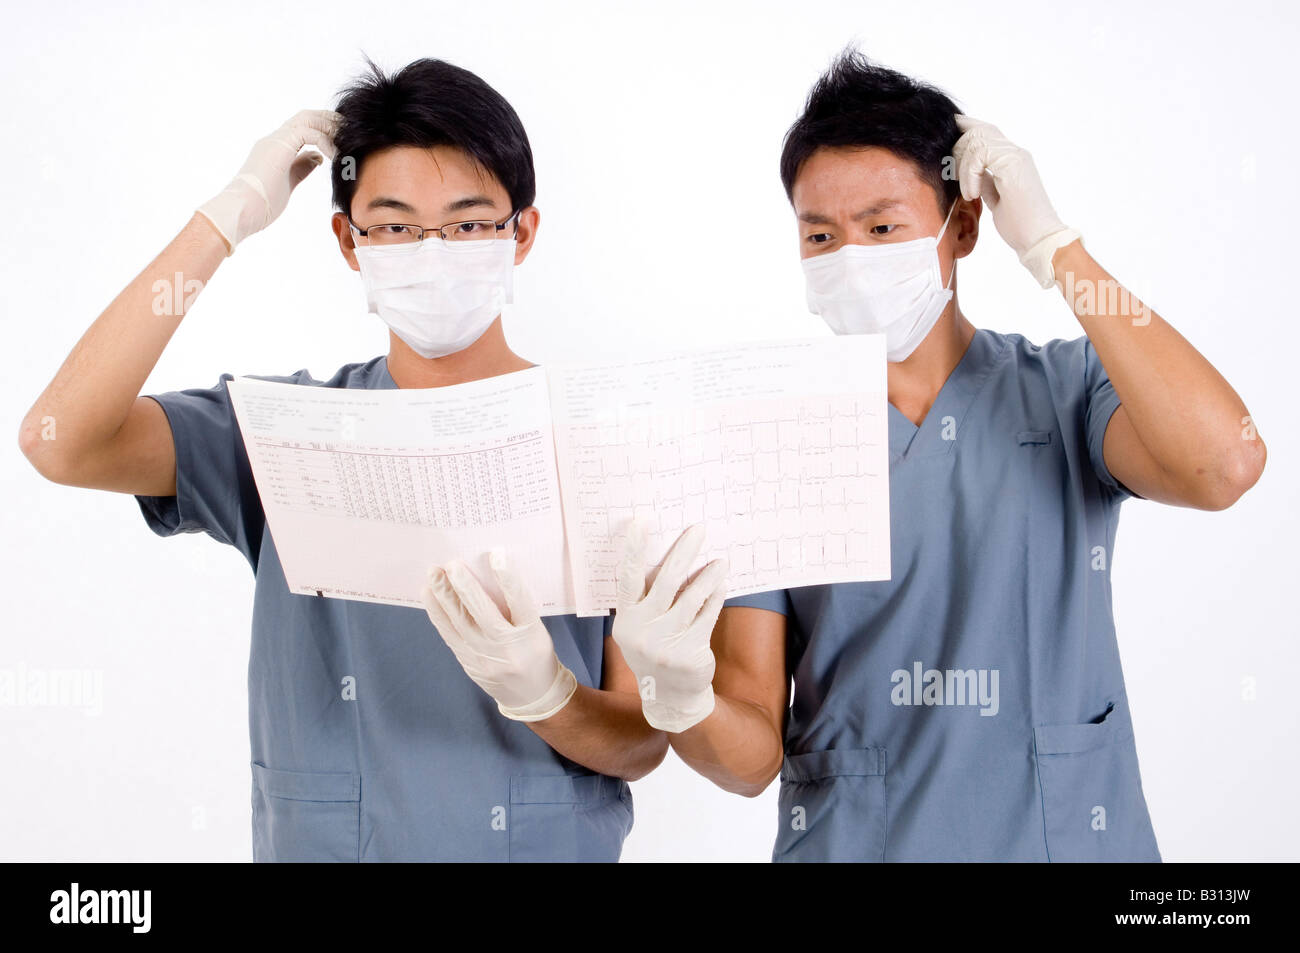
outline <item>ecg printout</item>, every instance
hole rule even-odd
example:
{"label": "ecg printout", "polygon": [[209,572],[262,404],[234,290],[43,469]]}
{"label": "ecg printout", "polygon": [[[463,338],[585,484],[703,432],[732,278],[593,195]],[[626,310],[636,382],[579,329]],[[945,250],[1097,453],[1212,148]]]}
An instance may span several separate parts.
{"label": "ecg printout", "polygon": [[309,386],[237,377],[228,384],[258,490],[291,593],[424,608],[419,594],[430,567],[460,556],[500,607],[505,605],[485,554],[500,546],[524,579],[544,616],[575,611],[563,525],[545,370],[538,367],[449,387],[379,390]]}
{"label": "ecg printout", "polygon": [[615,572],[629,520],[635,516],[647,522],[647,563],[657,566],[683,528],[703,520],[706,540],[692,570],[719,556],[729,560],[728,597],[772,589],[838,582],[883,580],[890,578],[887,402],[885,350],[882,335],[848,335],[789,342],[747,344],[623,364],[549,369],[557,456],[578,615],[599,614],[616,604]]}

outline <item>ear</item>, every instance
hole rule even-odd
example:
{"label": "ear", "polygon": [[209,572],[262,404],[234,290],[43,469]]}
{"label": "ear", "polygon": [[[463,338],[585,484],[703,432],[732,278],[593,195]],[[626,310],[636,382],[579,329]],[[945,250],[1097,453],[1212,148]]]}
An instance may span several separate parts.
{"label": "ear", "polygon": [[967,256],[974,248],[978,238],[980,216],[982,212],[982,199],[978,198],[971,200],[957,198],[957,206],[953,211],[952,229],[955,241],[953,253],[955,259]]}
{"label": "ear", "polygon": [[529,206],[519,212],[515,233],[515,237],[517,244],[515,259],[515,266],[522,264],[531,248],[535,238],[540,219],[540,211],[534,206]]}
{"label": "ear", "polygon": [[354,252],[355,246],[354,237],[347,216],[341,212],[335,212],[331,219],[331,226],[337,238],[341,252],[352,270],[359,271],[359,266]]}

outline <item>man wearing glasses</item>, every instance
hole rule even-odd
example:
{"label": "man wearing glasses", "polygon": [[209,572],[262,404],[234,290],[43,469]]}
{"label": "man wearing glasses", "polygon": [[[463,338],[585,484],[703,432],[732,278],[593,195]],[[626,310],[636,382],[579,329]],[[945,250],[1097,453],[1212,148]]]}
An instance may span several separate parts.
{"label": "man wearing glasses", "polygon": [[[322,159],[302,146],[315,146],[332,159],[333,226],[344,260],[361,275],[370,307],[390,328],[389,352],[315,382],[306,371],[264,379],[310,386],[378,389],[439,387],[532,367],[507,346],[500,321],[514,266],[525,261],[539,223],[530,146],[518,116],[505,100],[473,73],[424,58],[387,77],[379,69],[345,89],[336,112],[304,111],[255,146],[239,176],[196,214],[177,237],[98,318],[24,420],[21,443],[33,466],[56,483],[133,493],[151,529],[162,536],[201,531],[240,550],[256,574],[249,677],[254,860],[617,860],[633,819],[628,781],[650,772],[666,755],[666,736],[645,722],[634,677],[609,636],[612,619],[551,616],[542,621],[511,564],[493,560],[510,618],[490,602],[461,560],[430,571],[427,610],[290,594],[258,496],[222,374],[217,386],[139,397],[139,391],[181,319],[151,313],[155,279],[179,274],[206,283],[224,257],[283,212],[291,191]],[[653,586],[671,603],[687,567],[667,564]],[[59,421],[59,440],[40,440],[41,421],[51,415]]]}

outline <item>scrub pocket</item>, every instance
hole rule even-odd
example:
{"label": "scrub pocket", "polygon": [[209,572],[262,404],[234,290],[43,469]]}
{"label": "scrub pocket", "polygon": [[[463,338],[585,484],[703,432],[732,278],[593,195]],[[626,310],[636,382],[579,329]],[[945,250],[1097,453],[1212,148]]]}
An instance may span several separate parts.
{"label": "scrub pocket", "polygon": [[820,862],[879,862],[884,860],[886,833],[886,751],[882,746],[857,749],[833,749],[786,756],[782,769],[779,799],[779,828],[771,859],[775,862],[815,861]]}
{"label": "scrub pocket", "polygon": [[630,788],[624,780],[597,774],[579,775],[517,776],[511,778],[509,829],[510,862],[617,862],[625,839],[633,824],[632,798]]}
{"label": "scrub pocket", "polygon": [[253,858],[255,862],[288,862],[359,861],[360,797],[360,775],[355,773],[324,773],[283,771],[253,762],[252,815],[253,837]]}
{"label": "scrub pocket", "polygon": [[1049,862],[1108,861],[1157,862],[1161,860],[1140,782],[1134,738],[1126,697],[1122,694],[1107,701],[1103,713],[1090,723],[1035,726],[1035,748],[1042,793],[1046,845]]}

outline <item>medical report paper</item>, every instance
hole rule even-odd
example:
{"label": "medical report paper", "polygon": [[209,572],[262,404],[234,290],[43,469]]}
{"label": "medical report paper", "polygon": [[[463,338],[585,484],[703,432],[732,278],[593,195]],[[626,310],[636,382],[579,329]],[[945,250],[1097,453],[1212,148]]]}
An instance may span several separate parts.
{"label": "medical report paper", "polygon": [[687,525],[706,523],[705,543],[693,569],[721,556],[730,563],[727,596],[806,585],[890,578],[886,363],[880,335],[849,336],[741,344],[615,363],[540,366],[468,383],[434,388],[376,390],[320,387],[236,377],[228,386],[263,507],[291,593],[417,607],[429,567],[462,557],[488,592],[504,606],[485,554],[500,547],[522,574],[542,614],[605,615],[616,603],[615,570],[629,519],[641,518],[647,526],[647,558],[655,566]]}

